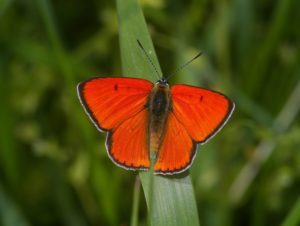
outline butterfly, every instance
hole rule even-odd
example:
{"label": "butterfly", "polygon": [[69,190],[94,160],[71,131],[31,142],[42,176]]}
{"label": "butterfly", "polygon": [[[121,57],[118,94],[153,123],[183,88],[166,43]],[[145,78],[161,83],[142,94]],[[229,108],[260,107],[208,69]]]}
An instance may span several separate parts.
{"label": "butterfly", "polygon": [[195,157],[198,144],[204,144],[221,129],[230,117],[234,109],[234,102],[221,93],[206,89],[182,84],[177,84],[170,87],[165,77],[160,79],[154,84],[146,79],[119,77],[96,77],[78,84],[77,90],[80,101],[84,109],[98,130],[106,132],[106,149],[109,157],[118,166],[131,170],[148,170],[151,162],[154,162],[154,170],[156,174],[170,175],[180,173],[188,169],[191,165]]}

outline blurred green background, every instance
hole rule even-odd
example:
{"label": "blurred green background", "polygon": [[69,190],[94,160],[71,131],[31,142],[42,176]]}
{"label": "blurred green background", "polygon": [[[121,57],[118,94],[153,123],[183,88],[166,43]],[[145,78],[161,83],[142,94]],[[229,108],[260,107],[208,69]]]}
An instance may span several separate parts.
{"label": "blurred green background", "polygon": [[[107,0],[89,1],[69,0],[65,1],[33,0],[0,0],[0,93],[1,97],[0,114],[0,225],[10,226],[27,225],[129,225],[131,213],[134,182],[137,173],[126,171],[114,165],[107,156],[105,149],[105,135],[98,132],[83,111],[77,98],[76,83],[97,75],[122,75],[118,39],[118,23],[115,2]],[[231,97],[236,103],[236,109],[231,119],[220,133],[200,150],[190,170],[194,186],[201,225],[219,226],[232,225],[280,225],[284,222],[296,222],[300,217],[300,120],[299,116],[300,100],[300,0],[265,0],[261,1],[243,0],[212,1],[206,0],[173,1],[169,0],[142,0],[141,4],[162,69],[166,75],[190,59],[199,51],[205,52],[203,56],[173,77],[171,83],[184,83],[218,90]],[[139,209],[139,224],[145,225],[147,215],[145,201],[142,197]]]}

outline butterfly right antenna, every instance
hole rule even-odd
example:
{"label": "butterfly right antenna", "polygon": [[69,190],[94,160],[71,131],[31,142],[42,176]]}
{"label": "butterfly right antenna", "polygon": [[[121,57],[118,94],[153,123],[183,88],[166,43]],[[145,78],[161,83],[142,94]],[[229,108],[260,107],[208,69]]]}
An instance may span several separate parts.
{"label": "butterfly right antenna", "polygon": [[147,53],[145,49],[139,40],[137,39],[138,44],[139,46],[142,50],[153,67],[159,79],[161,79],[163,77],[158,71],[155,65]]}
{"label": "butterfly right antenna", "polygon": [[203,54],[202,52],[199,52],[197,55],[190,60],[184,64],[182,65],[174,71],[168,76],[167,77],[166,79],[168,79],[176,74],[176,73],[184,68],[195,60]]}

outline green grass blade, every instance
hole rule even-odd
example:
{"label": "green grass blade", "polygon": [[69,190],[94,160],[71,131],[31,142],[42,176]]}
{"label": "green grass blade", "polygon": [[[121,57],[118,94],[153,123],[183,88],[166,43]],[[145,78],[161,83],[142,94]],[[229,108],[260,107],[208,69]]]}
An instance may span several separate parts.
{"label": "green grass blade", "polygon": [[[154,176],[153,181],[153,188],[151,185],[152,176],[148,173],[140,173],[141,180],[145,195],[148,208],[151,202],[151,212],[149,216],[151,224],[157,226],[161,225],[165,226],[170,225],[174,226],[179,225],[199,225],[199,221],[192,183],[189,174],[179,177],[170,177]],[[159,72],[161,71],[155,53],[146,25],[143,14],[136,0],[129,0],[125,1],[121,0],[117,0],[117,4],[119,21],[119,28],[121,55],[123,74],[132,77],[144,78],[153,81],[157,81],[157,74],[144,54],[139,47],[136,40],[140,40]]]}
{"label": "green grass blade", "polygon": [[11,104],[8,99],[7,93],[9,93],[10,87],[9,80],[4,77],[5,73],[8,71],[2,68],[1,61],[0,64],[0,94],[3,98],[2,103],[2,108],[0,112],[0,126],[1,124],[0,131],[0,170],[5,179],[8,181],[11,187],[17,187],[18,183],[20,172],[19,160],[17,151],[15,147],[14,133],[13,132],[14,118],[11,109]]}
{"label": "green grass blade", "polygon": [[148,53],[158,71],[161,71],[159,65],[154,49],[151,39],[148,33],[144,17],[141,10],[137,4],[136,0],[122,1],[117,0],[119,26],[120,46],[122,66],[123,75],[126,76],[142,78],[154,81],[158,80],[157,76],[155,71],[138,45],[137,40],[139,40],[142,44],[146,50],[151,50]]}
{"label": "green grass blade", "polygon": [[[66,91],[71,99],[70,106],[74,114],[75,119],[70,117],[71,121],[76,123],[81,132],[85,142],[86,150],[89,150],[89,153],[85,152],[83,154],[89,158],[91,171],[91,183],[92,187],[95,191],[96,200],[103,209],[102,213],[103,219],[108,221],[112,225],[117,225],[117,204],[111,201],[115,195],[111,192],[107,192],[107,188],[102,184],[108,184],[110,181],[110,172],[105,171],[99,162],[97,152],[99,151],[97,146],[94,145],[94,140],[88,124],[83,120],[86,116],[81,108],[77,97],[76,88],[76,80],[74,76],[71,57],[64,48],[59,31],[56,25],[51,1],[47,0],[35,0],[36,4],[42,18],[48,38],[52,46],[53,55],[56,57],[56,62],[60,72],[57,76],[61,75],[66,87]],[[66,206],[66,208],[70,208],[69,211],[72,212],[72,206]],[[111,184],[111,191],[113,191],[113,187]],[[69,218],[66,214],[65,218]],[[63,212],[67,214],[67,211]]]}
{"label": "green grass blade", "polygon": [[30,225],[24,217],[20,211],[10,198],[9,198],[7,194],[3,188],[1,182],[0,184],[0,225],[11,226],[28,226]]}
{"label": "green grass blade", "polygon": [[139,177],[136,177],[135,184],[134,184],[133,201],[132,211],[131,220],[131,226],[138,226],[138,213],[139,207],[140,191],[141,186],[140,182]]}
{"label": "green grass blade", "polygon": [[53,47],[53,51],[55,55],[57,58],[57,62],[65,79],[70,86],[70,89],[75,84],[74,80],[72,76],[72,73],[68,57],[64,49],[56,27],[55,24],[54,18],[52,14],[52,7],[51,3],[47,0],[40,0],[36,1],[37,5],[43,20],[45,24],[45,26],[49,39],[50,40]]}
{"label": "green grass blade", "polygon": [[296,203],[290,212],[287,216],[282,225],[283,226],[295,226],[300,224],[300,199],[299,197]]}
{"label": "green grass blade", "polygon": [[251,78],[247,84],[248,88],[250,92],[261,89],[263,82],[262,82],[265,77],[267,73],[267,66],[271,60],[273,55],[280,40],[280,39],[284,33],[286,25],[292,8],[293,2],[292,0],[288,0],[282,1],[277,2],[276,8],[274,12],[274,16],[271,26],[270,24],[270,29],[266,35],[265,40],[261,45],[257,54],[256,61],[251,69],[245,69],[249,71],[249,75]]}
{"label": "green grass blade", "polygon": [[[153,185],[152,210],[150,218],[151,220],[151,225],[163,225],[167,226],[180,225],[199,225],[199,221],[192,183],[189,175],[188,174],[181,177],[169,177],[155,176]],[[146,198],[148,204],[151,195],[148,191],[149,175],[146,173],[141,173],[140,177],[141,177],[142,184],[145,192]]]}

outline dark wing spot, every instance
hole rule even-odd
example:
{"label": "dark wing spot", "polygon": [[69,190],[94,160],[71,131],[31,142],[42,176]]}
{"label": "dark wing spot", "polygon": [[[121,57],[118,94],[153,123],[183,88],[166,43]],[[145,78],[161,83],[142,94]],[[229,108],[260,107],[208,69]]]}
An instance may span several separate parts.
{"label": "dark wing spot", "polygon": [[203,96],[200,97],[200,102],[204,101],[203,100]]}
{"label": "dark wing spot", "polygon": [[114,86],[114,90],[117,91],[118,89],[118,85],[116,83]]}

